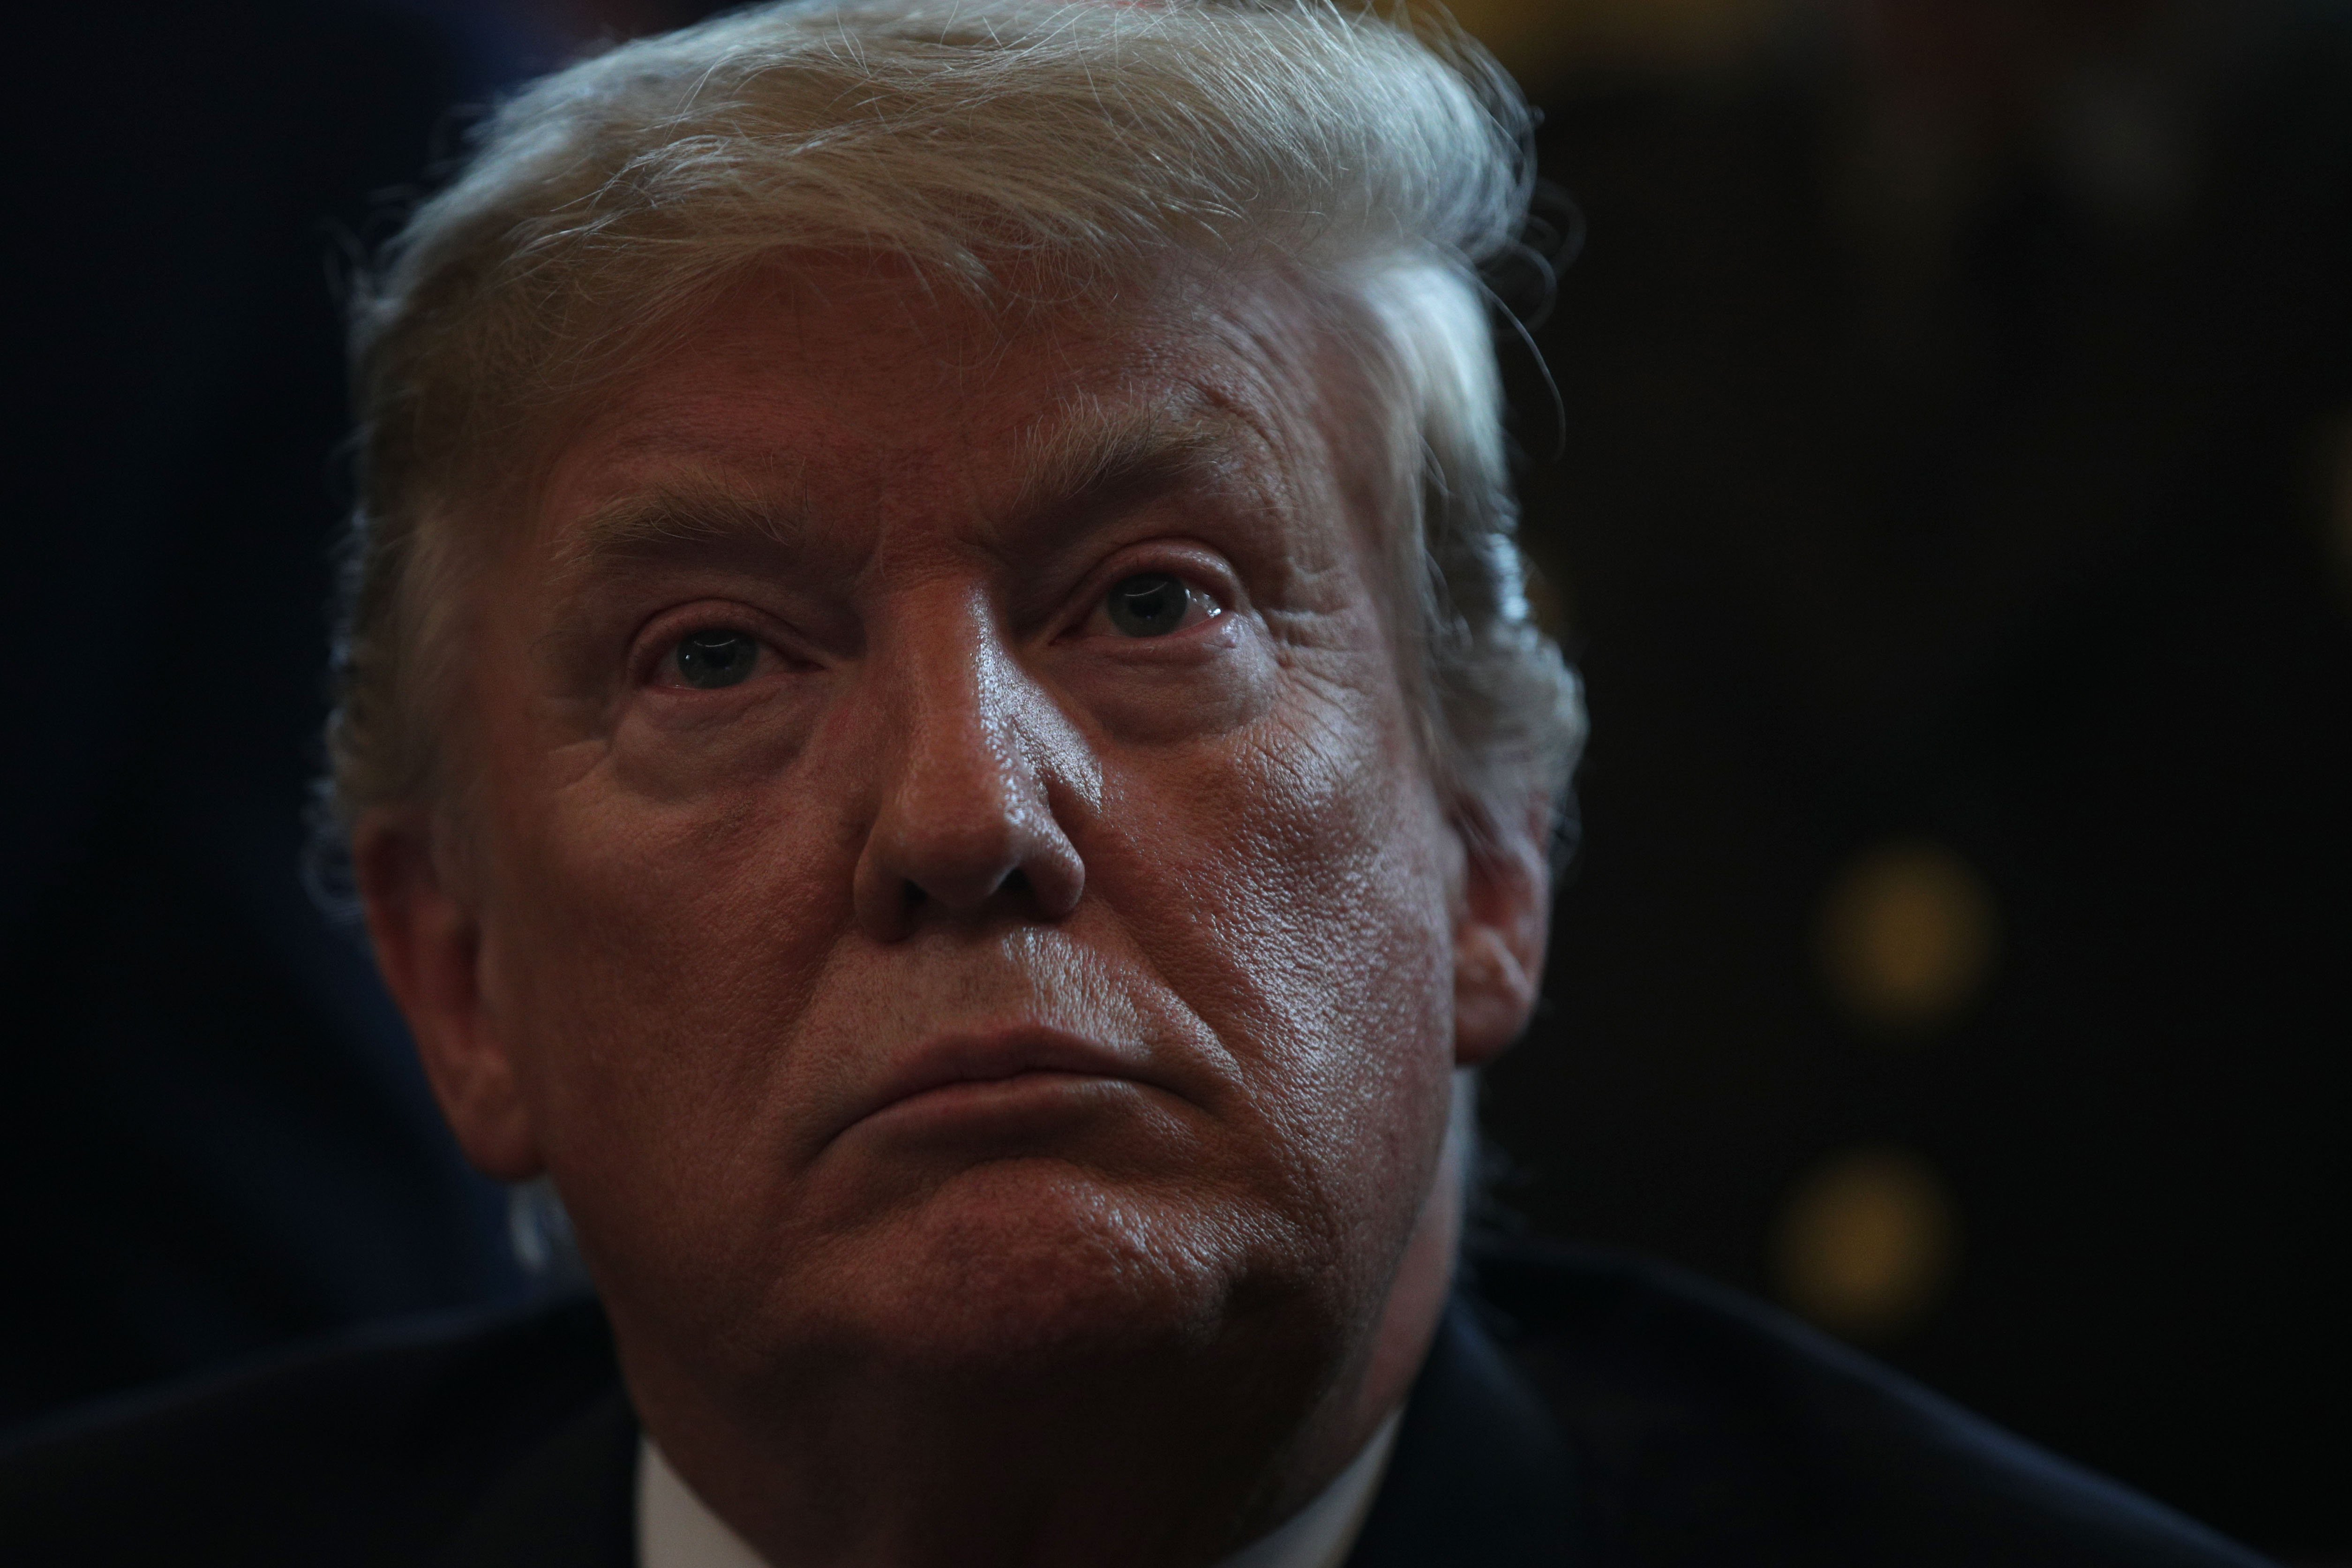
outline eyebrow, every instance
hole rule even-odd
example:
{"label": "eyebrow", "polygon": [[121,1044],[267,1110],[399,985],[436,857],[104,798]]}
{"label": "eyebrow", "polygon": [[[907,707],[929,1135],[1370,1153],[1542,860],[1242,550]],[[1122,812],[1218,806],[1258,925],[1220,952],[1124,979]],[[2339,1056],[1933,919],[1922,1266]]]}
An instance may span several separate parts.
{"label": "eyebrow", "polygon": [[746,540],[788,547],[805,535],[809,525],[797,510],[720,484],[670,483],[646,492],[632,495],[588,514],[570,534],[560,551],[558,567],[567,577],[581,578],[611,562],[642,558],[678,547]]}
{"label": "eyebrow", "polygon": [[1171,399],[1159,403],[1103,405],[1092,398],[1075,397],[1064,407],[1073,411],[1041,422],[1023,440],[1018,496],[1009,516],[1013,520],[1079,508],[1128,491],[1168,482],[1202,467],[1210,452],[1229,444],[1240,420],[1195,398]]}
{"label": "eyebrow", "polygon": [[[1241,420],[1193,398],[1108,406],[1080,395],[1020,438],[1016,497],[997,528],[1085,510],[1128,492],[1168,483],[1202,466],[1205,454],[1228,444]],[[671,482],[596,508],[570,531],[557,559],[560,573],[577,583],[608,566],[698,545],[742,542],[790,547],[806,537],[815,526],[803,508],[714,480]]]}

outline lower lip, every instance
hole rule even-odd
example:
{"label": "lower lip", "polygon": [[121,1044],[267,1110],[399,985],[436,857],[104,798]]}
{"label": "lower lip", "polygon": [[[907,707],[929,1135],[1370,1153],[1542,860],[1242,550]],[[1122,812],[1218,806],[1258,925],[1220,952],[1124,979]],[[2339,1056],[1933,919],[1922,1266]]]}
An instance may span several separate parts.
{"label": "lower lip", "polygon": [[982,1130],[998,1132],[1044,1126],[1074,1115],[1103,1109],[1137,1092],[1140,1087],[1132,1081],[1094,1074],[1037,1069],[1000,1079],[958,1081],[897,1100],[866,1118],[867,1126],[905,1135]]}

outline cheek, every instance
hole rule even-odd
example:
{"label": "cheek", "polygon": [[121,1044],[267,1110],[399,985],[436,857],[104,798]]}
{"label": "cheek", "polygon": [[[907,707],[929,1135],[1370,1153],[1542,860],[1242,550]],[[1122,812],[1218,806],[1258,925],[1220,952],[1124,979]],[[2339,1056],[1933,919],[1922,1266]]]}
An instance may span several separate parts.
{"label": "cheek", "polygon": [[[514,1043],[542,1149],[573,1206],[586,1211],[607,1202],[653,1213],[697,1213],[701,1206],[669,1202],[677,1189],[715,1179],[779,1135],[743,1110],[773,1103],[763,1088],[777,1073],[791,1021],[803,1011],[831,946],[827,936],[847,919],[847,883],[830,847],[783,806],[782,791],[711,793],[660,804],[603,784],[599,775],[515,814],[502,836],[514,853],[499,883],[515,895],[499,900],[491,1004]],[[644,1190],[604,1189],[604,1175],[626,1171]]]}
{"label": "cheek", "polygon": [[1442,1140],[1452,1071],[1452,945],[1442,818],[1401,711],[1381,697],[1341,695],[1293,708],[1171,790],[1165,775],[1130,783],[1133,796],[1152,795],[1140,840],[1162,877],[1160,899],[1134,901],[1141,942],[1169,981],[1225,1044],[1271,1147],[1336,1221],[1388,1228],[1417,1207]]}
{"label": "cheek", "polygon": [[1286,747],[1266,758],[1278,790],[1262,831],[1245,835],[1234,892],[1259,889],[1248,924],[1252,945],[1284,960],[1264,966],[1269,1002],[1288,1019],[1287,1036],[1311,1042],[1311,1092],[1324,1136],[1352,1146],[1365,1130],[1418,1124],[1411,1107],[1434,1103],[1450,1068],[1451,1007],[1450,925],[1434,837],[1444,827],[1407,747],[1332,764],[1314,747]]}

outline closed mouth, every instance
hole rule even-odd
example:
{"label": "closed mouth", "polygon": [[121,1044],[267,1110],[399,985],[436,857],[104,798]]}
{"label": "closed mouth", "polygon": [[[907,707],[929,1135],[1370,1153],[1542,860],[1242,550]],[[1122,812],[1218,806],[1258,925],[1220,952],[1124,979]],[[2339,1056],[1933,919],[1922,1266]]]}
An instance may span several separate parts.
{"label": "closed mouth", "polygon": [[900,1061],[859,1105],[846,1125],[855,1125],[886,1114],[1007,1111],[1082,1092],[1091,1087],[1146,1084],[1139,1052],[1122,1051],[1065,1030],[1025,1024],[1008,1028],[947,1034],[928,1040]]}

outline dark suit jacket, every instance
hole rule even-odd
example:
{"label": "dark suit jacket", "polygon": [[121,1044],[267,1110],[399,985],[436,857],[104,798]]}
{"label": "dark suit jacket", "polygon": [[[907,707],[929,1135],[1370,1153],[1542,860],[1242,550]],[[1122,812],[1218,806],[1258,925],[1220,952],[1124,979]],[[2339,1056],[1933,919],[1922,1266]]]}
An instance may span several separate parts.
{"label": "dark suit jacket", "polygon": [[[1580,1252],[1508,1246],[1475,1252],[1408,1406],[1397,1446],[1349,1568],[1467,1565],[1999,1565],[2002,1568],[2243,1568],[2258,1559],[2156,1505],[2049,1457],[1770,1311],[1654,1265]],[[633,1561],[636,1428],[618,1381],[606,1327],[594,1303],[580,1300],[528,1314],[393,1331],[55,1433],[0,1458],[0,1559],[23,1563],[439,1564],[450,1568],[626,1568]]]}

